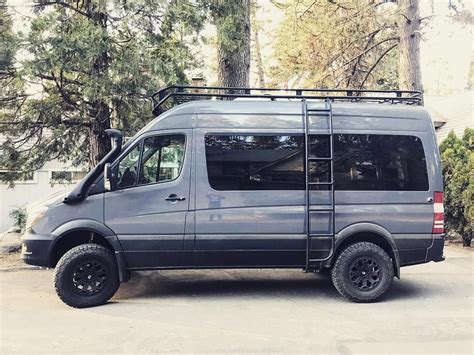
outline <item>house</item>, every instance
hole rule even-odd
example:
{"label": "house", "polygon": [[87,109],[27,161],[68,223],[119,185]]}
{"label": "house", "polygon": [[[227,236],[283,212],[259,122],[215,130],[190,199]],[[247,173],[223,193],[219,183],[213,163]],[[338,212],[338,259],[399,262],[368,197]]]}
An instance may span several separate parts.
{"label": "house", "polygon": [[430,113],[434,122],[437,136],[438,144],[440,144],[447,136],[453,130],[457,136],[461,138],[464,133],[465,128],[474,128],[473,104],[474,94],[474,90],[463,92],[463,93],[450,96],[434,96],[426,95],[424,99],[425,101],[425,106]]}

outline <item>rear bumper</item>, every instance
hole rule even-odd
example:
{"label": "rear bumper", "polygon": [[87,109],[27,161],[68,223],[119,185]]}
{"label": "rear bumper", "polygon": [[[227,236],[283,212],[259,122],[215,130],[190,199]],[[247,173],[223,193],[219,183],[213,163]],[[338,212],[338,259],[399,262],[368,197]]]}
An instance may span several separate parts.
{"label": "rear bumper", "polygon": [[23,234],[21,238],[22,246],[21,257],[23,261],[27,264],[46,267],[50,267],[50,259],[49,261],[50,250],[54,237],[55,236],[49,235],[42,235],[36,233],[30,228]]}
{"label": "rear bumper", "polygon": [[444,261],[445,259],[443,252],[444,248],[444,241],[445,243],[444,235],[433,235],[433,242],[431,246],[427,250],[426,258],[426,262],[428,262],[432,261],[437,262]]}

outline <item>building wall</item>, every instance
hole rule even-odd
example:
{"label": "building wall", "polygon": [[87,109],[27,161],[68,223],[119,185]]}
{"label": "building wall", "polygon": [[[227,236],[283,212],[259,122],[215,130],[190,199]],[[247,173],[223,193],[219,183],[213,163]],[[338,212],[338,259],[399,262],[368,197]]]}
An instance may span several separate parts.
{"label": "building wall", "polygon": [[[25,207],[37,200],[45,197],[50,194],[66,188],[70,188],[74,183],[57,183],[52,186],[50,180],[51,171],[55,171],[72,170],[69,168],[65,168],[64,164],[53,161],[47,163],[42,169],[35,172],[34,181],[22,182],[16,182],[14,188],[9,188],[7,184],[0,184],[0,233],[6,231],[13,225],[13,221],[9,216],[10,211],[19,207]],[[84,173],[80,173],[81,177]]]}

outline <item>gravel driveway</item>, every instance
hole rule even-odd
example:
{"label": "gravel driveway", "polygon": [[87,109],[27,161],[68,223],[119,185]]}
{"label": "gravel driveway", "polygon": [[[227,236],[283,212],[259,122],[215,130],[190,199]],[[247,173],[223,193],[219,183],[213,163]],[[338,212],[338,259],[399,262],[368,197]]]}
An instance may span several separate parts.
{"label": "gravel driveway", "polygon": [[473,353],[474,312],[473,287],[474,258],[472,252],[448,246],[446,262],[402,268],[402,280],[396,280],[383,301],[372,304],[354,304],[343,299],[334,289],[329,279],[321,275],[303,273],[297,270],[270,270],[172,271],[135,273],[129,283],[122,285],[118,293],[108,305],[80,310],[69,308],[60,302],[52,289],[52,270],[20,270],[0,273],[0,353],[84,353],[195,352],[216,353],[273,352],[342,353]]}

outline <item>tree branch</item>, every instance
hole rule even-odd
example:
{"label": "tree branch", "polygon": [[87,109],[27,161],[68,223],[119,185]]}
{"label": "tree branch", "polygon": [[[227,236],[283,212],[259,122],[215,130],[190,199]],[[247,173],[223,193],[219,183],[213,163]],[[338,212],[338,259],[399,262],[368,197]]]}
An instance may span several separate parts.
{"label": "tree branch", "polygon": [[399,37],[392,37],[385,39],[375,44],[362,52],[355,57],[351,59],[342,65],[344,66],[349,64],[356,60],[360,57],[364,55],[373,49],[386,42],[394,40],[399,40]]}
{"label": "tree branch", "polygon": [[75,7],[64,1],[57,0],[55,1],[42,1],[39,5],[39,6],[58,5],[70,9],[79,14],[88,18],[92,18],[92,16],[86,12],[83,11]]}
{"label": "tree branch", "polygon": [[393,45],[383,52],[379,58],[377,60],[372,66],[367,73],[364,79],[359,87],[359,89],[362,89],[366,81],[371,74],[372,72],[386,55],[394,48],[398,46],[398,43]]}

